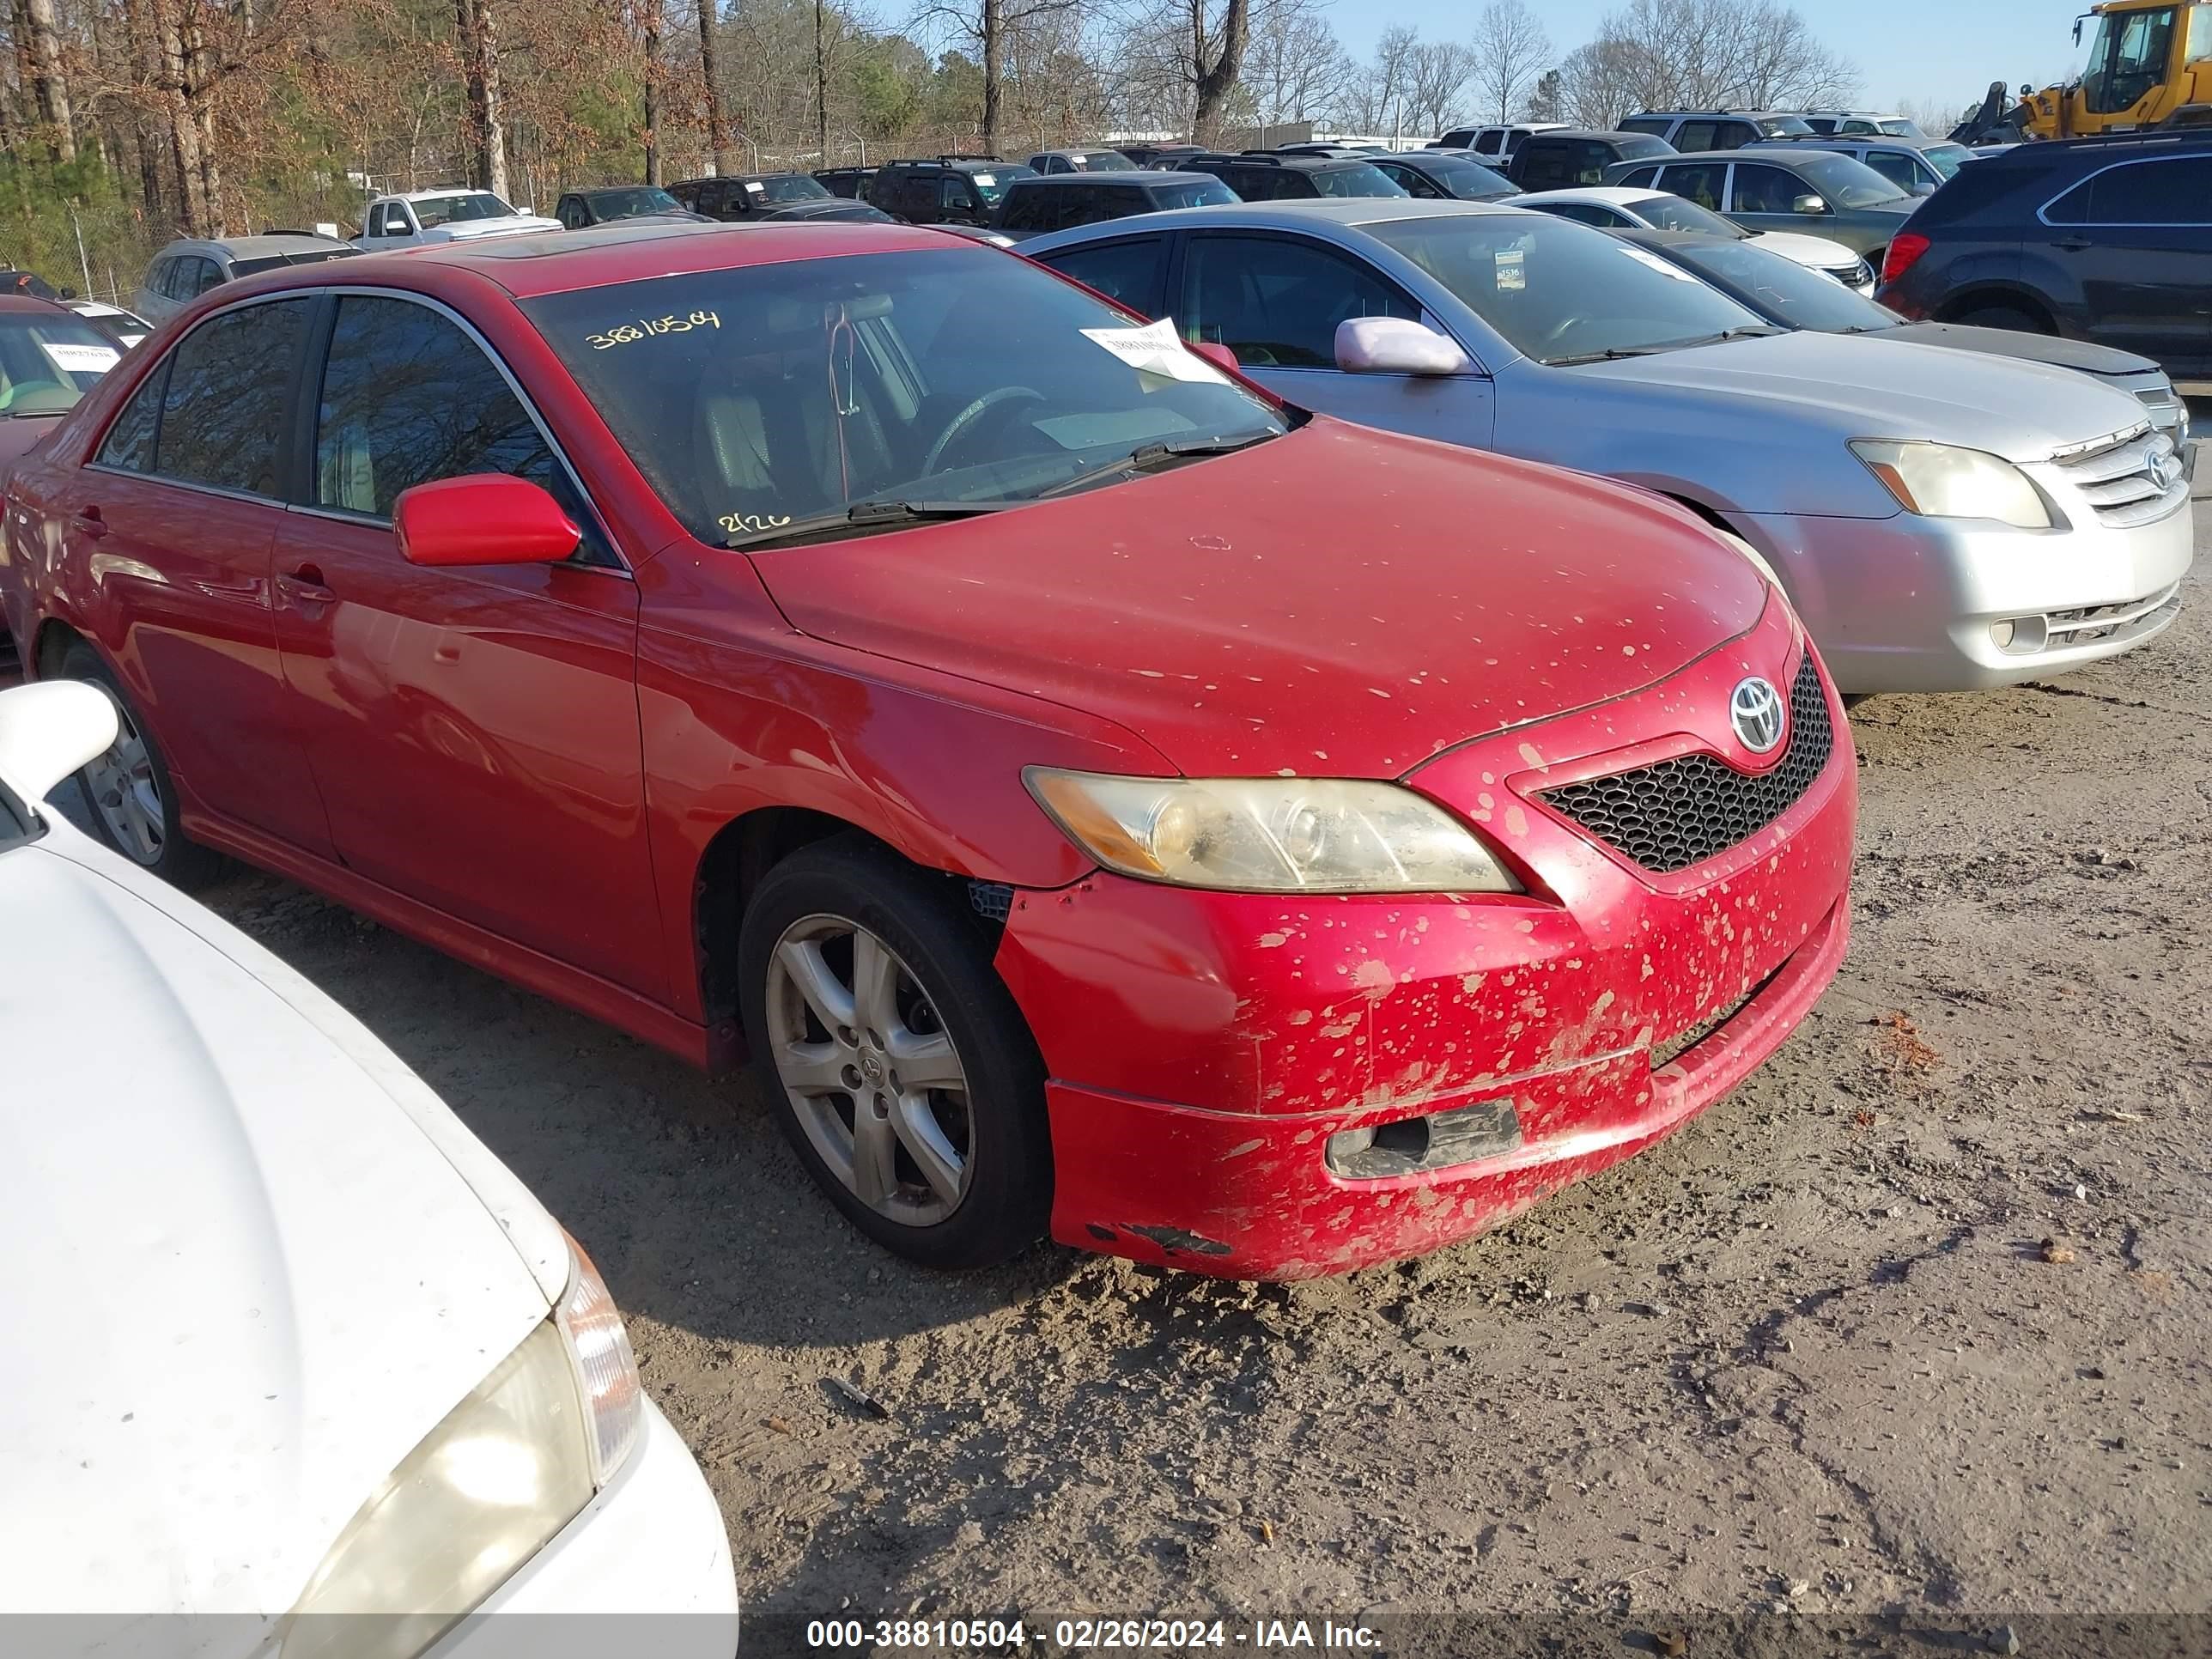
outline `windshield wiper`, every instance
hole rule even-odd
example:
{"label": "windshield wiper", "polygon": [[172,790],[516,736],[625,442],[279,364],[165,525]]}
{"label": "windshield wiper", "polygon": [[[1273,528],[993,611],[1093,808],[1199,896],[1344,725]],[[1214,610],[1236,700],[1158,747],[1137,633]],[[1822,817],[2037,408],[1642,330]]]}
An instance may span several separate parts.
{"label": "windshield wiper", "polygon": [[1161,470],[1181,462],[1235,453],[1283,434],[1269,429],[1235,437],[1171,442],[1160,441],[1142,445],[1126,457],[1085,471],[1044,489],[1030,499],[1042,500],[1068,493],[1113,478]]}
{"label": "windshield wiper", "polygon": [[1610,347],[1589,352],[1543,360],[1549,366],[1568,366],[1631,358],[1653,354],[1669,348],[1656,346]]}
{"label": "windshield wiper", "polygon": [[992,514],[1021,503],[1013,501],[872,501],[775,525],[751,533],[730,536],[725,539],[724,547],[747,550],[809,541],[869,534],[933,521],[955,520]]}
{"label": "windshield wiper", "polygon": [[1544,360],[1548,366],[1565,366],[1633,357],[1726,343],[1740,338],[1768,337],[1790,331],[1774,325],[1740,326],[1707,336],[1632,347],[1615,347],[1564,357]]}

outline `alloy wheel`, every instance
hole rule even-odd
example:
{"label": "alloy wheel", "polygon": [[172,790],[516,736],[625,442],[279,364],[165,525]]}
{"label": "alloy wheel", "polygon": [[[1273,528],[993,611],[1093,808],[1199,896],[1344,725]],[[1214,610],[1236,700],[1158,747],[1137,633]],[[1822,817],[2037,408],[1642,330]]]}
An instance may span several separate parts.
{"label": "alloy wheel", "polygon": [[113,746],[83,768],[82,779],[90,803],[116,844],[138,863],[150,866],[159,862],[166,842],[166,814],[149,746],[129,714],[118,702],[116,706],[118,735]]}
{"label": "alloy wheel", "polygon": [[968,1077],[951,1035],[911,969],[880,937],[853,921],[828,914],[803,916],[783,932],[769,961],[766,1006],[774,1064],[807,1138],[829,1168],[863,1204],[900,1224],[921,1227],[943,1221],[957,1208],[970,1187],[974,1143]]}

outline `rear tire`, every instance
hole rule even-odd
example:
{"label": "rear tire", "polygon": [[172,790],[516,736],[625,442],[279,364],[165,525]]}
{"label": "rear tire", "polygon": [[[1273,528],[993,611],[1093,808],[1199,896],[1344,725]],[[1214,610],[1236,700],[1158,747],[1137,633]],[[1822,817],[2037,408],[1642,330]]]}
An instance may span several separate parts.
{"label": "rear tire", "polygon": [[977,1268],[1006,1261],[1045,1234],[1054,1184],[1041,1059],[1024,1019],[990,963],[985,938],[958,883],[921,871],[856,834],[809,846],[773,867],[747,904],[738,941],[741,1011],[755,1073],[799,1158],[832,1201],[862,1232],[899,1255],[937,1269]]}
{"label": "rear tire", "polygon": [[1999,305],[1978,307],[1963,313],[1951,320],[1966,325],[2048,336],[2055,331],[2044,319],[2021,307]]}
{"label": "rear tire", "polygon": [[62,677],[96,685],[116,705],[119,732],[114,747],[77,774],[96,835],[113,850],[141,868],[185,890],[205,886],[222,868],[219,855],[188,840],[181,829],[177,791],[159,747],[120,683],[90,643],[79,639],[68,646],[62,659]]}

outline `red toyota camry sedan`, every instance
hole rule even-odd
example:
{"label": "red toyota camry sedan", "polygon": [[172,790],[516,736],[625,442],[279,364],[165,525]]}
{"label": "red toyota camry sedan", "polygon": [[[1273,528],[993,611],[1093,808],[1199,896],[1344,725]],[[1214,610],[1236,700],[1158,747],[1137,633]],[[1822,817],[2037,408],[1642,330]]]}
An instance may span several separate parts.
{"label": "red toyota camry sedan", "polygon": [[[1000,1261],[1038,1237],[1215,1273],[1290,1279],[1409,1255],[1466,1236],[1668,1133],[1746,1076],[1814,1003],[1845,949],[1854,761],[1834,692],[1778,589],[1686,510],[1599,481],[1305,416],[1088,291],[1006,253],[925,229],[837,223],[741,228],[666,224],[517,238],[298,269],[217,289],[112,371],[8,484],[0,600],[32,673],[94,680],[121,706],[122,738],[83,777],[103,832],[144,866],[189,882],[217,849],[303,882],[398,929],[713,1067],[749,1059],[805,1166],[854,1224],[899,1253],[944,1267]],[[1250,298],[1310,327],[1292,291]]]}

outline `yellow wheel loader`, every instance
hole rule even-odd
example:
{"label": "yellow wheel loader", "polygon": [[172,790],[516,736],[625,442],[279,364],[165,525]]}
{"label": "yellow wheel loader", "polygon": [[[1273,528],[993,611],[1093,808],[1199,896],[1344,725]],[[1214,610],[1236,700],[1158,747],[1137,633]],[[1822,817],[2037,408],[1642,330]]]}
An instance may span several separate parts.
{"label": "yellow wheel loader", "polygon": [[2069,82],[2037,90],[2024,84],[2012,103],[2002,82],[1992,84],[1988,99],[1951,136],[1959,142],[1977,143],[2083,136],[2170,126],[2212,125],[2212,3],[2176,3],[2174,0],[2106,0],[2075,20],[2075,41],[2087,43],[2078,73]]}

